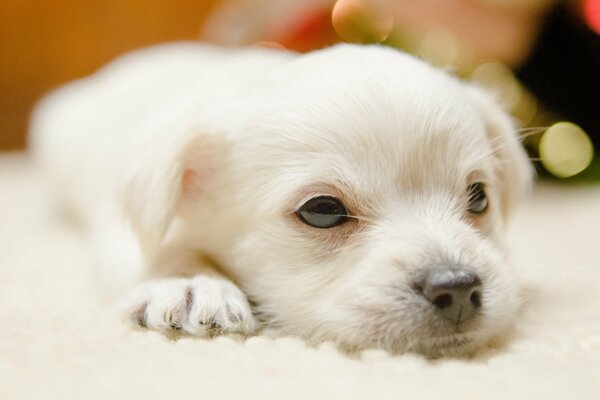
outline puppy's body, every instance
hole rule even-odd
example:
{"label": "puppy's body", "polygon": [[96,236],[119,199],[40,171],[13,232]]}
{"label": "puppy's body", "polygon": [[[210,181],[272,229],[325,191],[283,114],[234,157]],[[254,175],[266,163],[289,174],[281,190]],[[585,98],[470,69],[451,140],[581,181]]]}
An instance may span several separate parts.
{"label": "puppy's body", "polygon": [[[486,95],[398,51],[377,47],[340,46],[303,56],[271,50],[232,51],[182,43],[146,50],[121,59],[94,76],[61,90],[41,105],[34,120],[34,148],[71,208],[89,224],[98,256],[109,276],[134,276],[144,270],[180,277],[159,279],[140,286],[129,299],[127,314],[141,325],[160,330],[178,329],[201,336],[213,331],[252,333],[258,326],[245,296],[254,301],[261,320],[280,333],[299,335],[311,341],[334,340],[348,348],[382,347],[395,351],[414,350],[433,355],[461,353],[475,349],[507,326],[517,304],[515,284],[505,259],[502,238],[506,219],[529,180],[529,168],[507,117]],[[300,213],[312,199],[335,199],[348,216],[325,228],[312,226]],[[452,315],[429,290],[454,291],[468,279],[472,297]],[[484,187],[489,206],[481,213],[471,212],[472,187]],[[450,276],[440,285],[439,276]]]}
{"label": "puppy's body", "polygon": [[[293,57],[291,53],[257,49],[234,51],[196,43],[179,43],[153,47],[128,54],[116,60],[90,77],[72,83],[47,96],[38,106],[32,118],[30,142],[33,151],[47,177],[54,185],[63,205],[85,225],[91,235],[92,248],[100,265],[99,277],[106,281],[106,290],[117,296],[146,274],[152,254],[146,257],[140,250],[138,233],[132,232],[123,212],[123,194],[128,176],[132,176],[139,162],[154,163],[156,156],[148,153],[168,151],[164,146],[178,146],[193,128],[212,122],[203,115],[219,112],[221,102],[229,104],[245,86],[250,86],[255,75]],[[155,193],[148,193],[151,197],[166,195],[165,188],[157,187]],[[158,214],[167,210],[151,210]],[[206,131],[212,135],[220,131]]]}

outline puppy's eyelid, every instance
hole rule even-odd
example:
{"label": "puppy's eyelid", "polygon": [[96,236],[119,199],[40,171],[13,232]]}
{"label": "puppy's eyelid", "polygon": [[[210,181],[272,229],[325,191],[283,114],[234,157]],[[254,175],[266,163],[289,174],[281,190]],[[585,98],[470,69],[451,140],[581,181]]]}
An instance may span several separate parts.
{"label": "puppy's eyelid", "polygon": [[488,173],[482,170],[478,169],[473,171],[467,175],[466,184],[468,186],[472,185],[476,183],[481,183],[485,185],[487,187],[490,182],[490,178]]}
{"label": "puppy's eyelid", "polygon": [[337,197],[327,193],[322,193],[318,192],[320,193],[312,193],[303,197],[299,202],[297,202],[290,213],[294,213],[298,212],[301,207],[309,201],[316,198],[321,197],[332,197],[337,198]]}
{"label": "puppy's eyelid", "polygon": [[[327,192],[314,192],[305,196],[298,202],[296,204],[289,213],[294,213],[298,212],[301,207],[308,202],[319,197],[329,197],[334,198],[341,202],[345,206],[347,211],[349,211],[343,198],[341,196]],[[350,211],[346,214],[351,214]],[[351,217],[351,215],[346,216]]]}
{"label": "puppy's eyelid", "polygon": [[487,188],[490,186],[489,181],[488,179],[482,178],[478,178],[480,179],[476,179],[470,180],[468,181],[466,186],[467,188],[472,186],[476,184],[480,184]]}

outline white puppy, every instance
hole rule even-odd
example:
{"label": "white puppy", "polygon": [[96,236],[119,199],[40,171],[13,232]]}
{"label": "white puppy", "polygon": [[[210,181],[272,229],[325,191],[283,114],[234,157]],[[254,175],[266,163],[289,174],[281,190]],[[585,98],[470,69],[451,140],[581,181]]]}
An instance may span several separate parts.
{"label": "white puppy", "polygon": [[349,349],[379,347],[393,351],[416,351],[432,356],[469,353],[508,327],[517,307],[517,286],[505,257],[503,234],[507,219],[530,182],[530,167],[509,119],[487,94],[410,56],[389,48],[342,45],[305,55],[263,49],[225,50],[198,44],[176,44],[147,49],[121,58],[91,77],[65,87],[43,101],[33,117],[33,150],[70,208],[89,226],[95,250],[106,274],[118,283],[128,282],[144,271],[156,277],[135,289],[126,306],[129,319],[146,328],[208,336],[217,332],[250,334],[265,326],[280,334],[297,335],[313,343],[330,339]]}

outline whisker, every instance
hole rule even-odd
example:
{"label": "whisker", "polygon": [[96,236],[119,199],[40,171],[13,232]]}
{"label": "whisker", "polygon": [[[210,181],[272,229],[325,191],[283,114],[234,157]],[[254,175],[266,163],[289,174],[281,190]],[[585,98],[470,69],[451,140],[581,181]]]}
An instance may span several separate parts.
{"label": "whisker", "polygon": [[[510,146],[510,142],[505,141],[503,137],[495,137],[490,141],[492,150],[492,154],[500,154],[504,147]],[[527,133],[523,135],[519,136],[519,141],[524,141],[522,140],[530,136],[541,133],[541,131],[537,131],[535,132]],[[539,127],[541,128],[534,128],[537,129],[547,129],[545,128]]]}
{"label": "whisker", "polygon": [[356,215],[345,215],[345,217],[354,219],[362,221],[370,222],[370,223],[374,222],[374,220],[370,218],[364,216]]}
{"label": "whisker", "polygon": [[550,127],[546,126],[539,126],[535,127],[529,127],[517,128],[517,130],[519,133],[524,132],[544,130],[546,130]]}
{"label": "whisker", "polygon": [[547,127],[533,127],[531,128],[527,128],[522,130],[520,129],[518,130],[519,136],[519,138],[521,141],[529,137],[537,135],[542,134],[549,128]]}

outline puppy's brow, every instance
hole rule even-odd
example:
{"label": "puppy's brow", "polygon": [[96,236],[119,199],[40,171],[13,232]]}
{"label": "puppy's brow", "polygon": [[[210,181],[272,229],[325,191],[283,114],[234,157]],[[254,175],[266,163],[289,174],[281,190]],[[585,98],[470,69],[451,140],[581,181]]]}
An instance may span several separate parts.
{"label": "puppy's brow", "polygon": [[322,196],[328,196],[336,198],[342,201],[346,206],[348,203],[343,191],[339,189],[336,185],[327,184],[319,183],[321,184],[316,184],[302,190],[298,193],[297,197],[299,200],[294,202],[295,206],[292,208],[292,212],[297,212],[299,208],[303,205],[308,201],[314,198]]}

